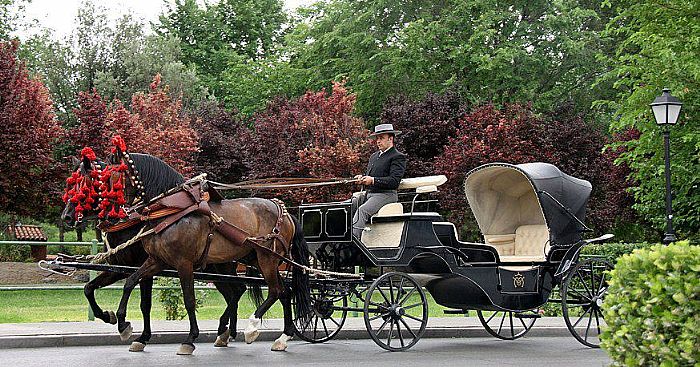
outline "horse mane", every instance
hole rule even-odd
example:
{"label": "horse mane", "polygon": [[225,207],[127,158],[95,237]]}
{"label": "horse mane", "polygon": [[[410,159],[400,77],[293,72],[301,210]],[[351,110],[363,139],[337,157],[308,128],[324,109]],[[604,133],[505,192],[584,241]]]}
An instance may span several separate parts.
{"label": "horse mane", "polygon": [[184,177],[173,168],[157,157],[147,154],[131,153],[130,156],[133,161],[136,168],[139,172],[141,180],[145,189],[145,196],[144,201],[147,202],[170,189],[184,183]]}

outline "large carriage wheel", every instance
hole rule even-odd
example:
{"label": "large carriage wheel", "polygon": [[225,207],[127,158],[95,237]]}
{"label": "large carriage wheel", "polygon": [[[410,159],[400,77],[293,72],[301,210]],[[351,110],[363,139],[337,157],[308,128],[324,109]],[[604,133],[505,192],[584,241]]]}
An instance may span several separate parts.
{"label": "large carriage wheel", "polygon": [[505,340],[514,340],[520,338],[530,331],[537,318],[540,317],[537,310],[519,312],[507,311],[484,311],[478,310],[477,314],[480,321],[483,326],[488,333],[497,338]]}
{"label": "large carriage wheel", "polygon": [[371,285],[366,294],[364,308],[364,320],[368,332],[377,345],[389,351],[404,351],[415,345],[424,333],[428,318],[428,306],[425,293],[417,282],[404,273],[390,272],[381,276]]}
{"label": "large carriage wheel", "polygon": [[[310,285],[311,306],[311,310],[306,321],[303,320],[295,314],[293,323],[295,335],[305,341],[313,343],[321,343],[332,339],[339,333],[347,317],[347,304],[348,306],[347,294],[344,290],[320,285]],[[295,310],[295,306],[291,309]]]}
{"label": "large carriage wheel", "polygon": [[604,323],[601,307],[608,288],[607,275],[605,271],[613,269],[611,264],[603,258],[588,258],[578,263],[571,271],[563,283],[561,288],[563,316],[568,329],[577,340],[588,347],[599,348],[600,342],[601,327]]}

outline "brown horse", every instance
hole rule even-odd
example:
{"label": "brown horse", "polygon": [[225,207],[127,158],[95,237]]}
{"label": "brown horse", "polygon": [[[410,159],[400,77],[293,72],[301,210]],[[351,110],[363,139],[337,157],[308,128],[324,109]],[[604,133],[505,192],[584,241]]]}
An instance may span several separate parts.
{"label": "brown horse", "polygon": [[[130,154],[145,179],[145,200],[147,201],[183,183],[185,179],[159,159],[146,155]],[[220,318],[215,346],[227,346],[231,332],[235,338],[237,326],[237,315],[238,303],[246,288],[245,284],[221,282],[214,282],[215,286],[225,299],[227,306]],[[103,311],[96,301],[94,294],[95,290],[108,286],[119,280],[126,278],[126,274],[104,271],[84,286],[84,293],[95,316],[105,322],[114,324],[118,321],[113,311]],[[151,336],[150,319],[153,277],[145,277],[140,281],[141,301],[140,306],[143,317],[144,328],[142,333],[130,346],[130,351],[143,351]],[[109,257],[109,263],[114,265],[141,266],[148,257],[141,243],[138,242]],[[118,231],[106,233],[107,242],[116,245],[127,241],[138,233],[145,224],[143,223]],[[105,164],[99,161],[93,162],[87,159],[80,160],[74,159],[73,164],[83,177],[89,178],[92,170],[105,168]],[[67,226],[72,227],[76,225],[75,204],[67,201],[61,217]],[[235,263],[209,265],[205,271],[232,275],[236,274]],[[262,295],[259,285],[252,285],[249,293],[258,307],[262,302]],[[96,210],[87,210],[82,221],[96,218]],[[122,335],[123,341],[127,339],[131,330]]]}
{"label": "brown horse", "polygon": [[199,261],[210,263],[224,263],[243,260],[259,269],[268,287],[268,297],[249,319],[250,323],[245,331],[245,341],[250,344],[257,338],[260,320],[267,310],[279,299],[282,303],[284,314],[284,332],[272,345],[272,350],[285,350],[289,339],[293,336],[292,312],[291,305],[292,297],[296,297],[297,315],[307,315],[309,307],[308,280],[302,269],[293,266],[293,277],[291,290],[286,286],[278,270],[281,260],[279,256],[289,256],[299,264],[308,265],[308,251],[299,223],[287,214],[283,216],[279,225],[278,206],[274,202],[264,199],[245,199],[225,200],[219,203],[210,203],[211,210],[228,223],[246,232],[251,237],[264,237],[278,228],[281,239],[273,238],[261,242],[259,246],[232,242],[216,231],[207,252],[207,238],[211,230],[210,218],[202,215],[188,215],[158,234],[146,237],[141,240],[149,258],[126,282],[122,299],[117,313],[118,327],[121,332],[130,326],[124,317],[130,292],[141,278],[154,275],[164,268],[169,266],[177,270],[181,282],[185,304],[190,323],[190,332],[177,354],[191,354],[194,349],[193,343],[199,333],[194,310],[195,303],[193,283],[193,272]]}

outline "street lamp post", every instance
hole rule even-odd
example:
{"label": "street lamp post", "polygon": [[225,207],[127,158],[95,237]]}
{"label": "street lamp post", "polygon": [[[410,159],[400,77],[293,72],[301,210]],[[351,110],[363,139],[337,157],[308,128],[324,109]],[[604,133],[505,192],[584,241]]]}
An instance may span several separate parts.
{"label": "street lamp post", "polygon": [[669,126],[676,124],[681,108],[682,104],[679,99],[671,95],[669,88],[664,88],[661,96],[657,97],[650,105],[654,114],[657,125],[662,126],[664,129],[665,169],[666,189],[666,231],[662,242],[666,244],[676,241],[675,233],[673,228],[672,219],[673,219],[671,201],[672,203],[670,165],[670,133]]}

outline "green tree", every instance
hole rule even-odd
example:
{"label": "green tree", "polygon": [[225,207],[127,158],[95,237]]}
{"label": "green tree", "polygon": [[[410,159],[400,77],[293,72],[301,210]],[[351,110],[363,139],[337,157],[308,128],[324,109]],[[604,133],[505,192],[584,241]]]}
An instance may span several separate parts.
{"label": "green tree", "polygon": [[109,64],[106,70],[98,72],[95,81],[95,88],[107,100],[118,99],[125,101],[130,101],[132,95],[138,92],[148,92],[150,83],[156,74],[160,74],[164,83],[168,85],[170,96],[176,99],[181,99],[185,108],[190,109],[197,105],[199,101],[206,97],[207,91],[202,85],[193,68],[188,68],[180,60],[182,56],[179,41],[171,36],[146,35],[144,24],[135,20],[131,14],[125,14],[118,21],[114,29],[110,30]]}
{"label": "green tree", "polygon": [[363,116],[376,117],[387,97],[400,92],[414,98],[429,92],[443,92],[449,89],[458,90],[472,102],[490,101],[496,103],[533,101],[537,110],[550,110],[553,106],[576,100],[576,105],[587,107],[598,90],[590,90],[601,69],[595,53],[604,46],[596,36],[604,24],[594,6],[573,0],[545,1],[453,0],[433,2],[413,0],[334,0],[301,12],[304,18],[288,39],[291,66],[309,70],[309,87],[316,88],[340,77],[348,77],[348,83],[358,95],[357,110]]}
{"label": "green tree", "polygon": [[618,98],[604,103],[616,109],[617,120],[611,125],[614,132],[634,127],[641,132],[640,138],[624,143],[627,149],[618,160],[627,164],[632,170],[631,176],[638,185],[632,189],[636,203],[634,207],[641,215],[654,223],[660,232],[665,222],[664,166],[662,130],[656,126],[649,105],[665,86],[685,103],[677,124],[671,129],[672,185],[676,194],[673,203],[674,223],[682,236],[697,236],[700,231],[700,127],[700,58],[700,2],[689,0],[662,1],[658,0],[636,1],[623,1],[607,3],[618,15],[609,22],[605,35],[616,41],[615,55],[609,58],[610,71],[601,79],[605,82],[613,81]]}
{"label": "green tree", "polygon": [[[235,98],[237,92],[248,89],[237,87],[242,83],[248,86],[254,85],[258,79],[270,66],[263,61],[273,55],[277,44],[281,38],[286,17],[280,0],[226,0],[201,6],[194,0],[176,0],[161,16],[156,32],[162,36],[174,37],[179,40],[182,51],[182,59],[186,65],[195,67],[198,74],[206,85],[217,97],[233,102],[242,102]],[[258,101],[248,102],[244,102],[260,106]],[[227,74],[222,82],[221,74]],[[229,107],[235,107],[232,103],[228,103]],[[270,59],[273,64],[275,59]]]}

